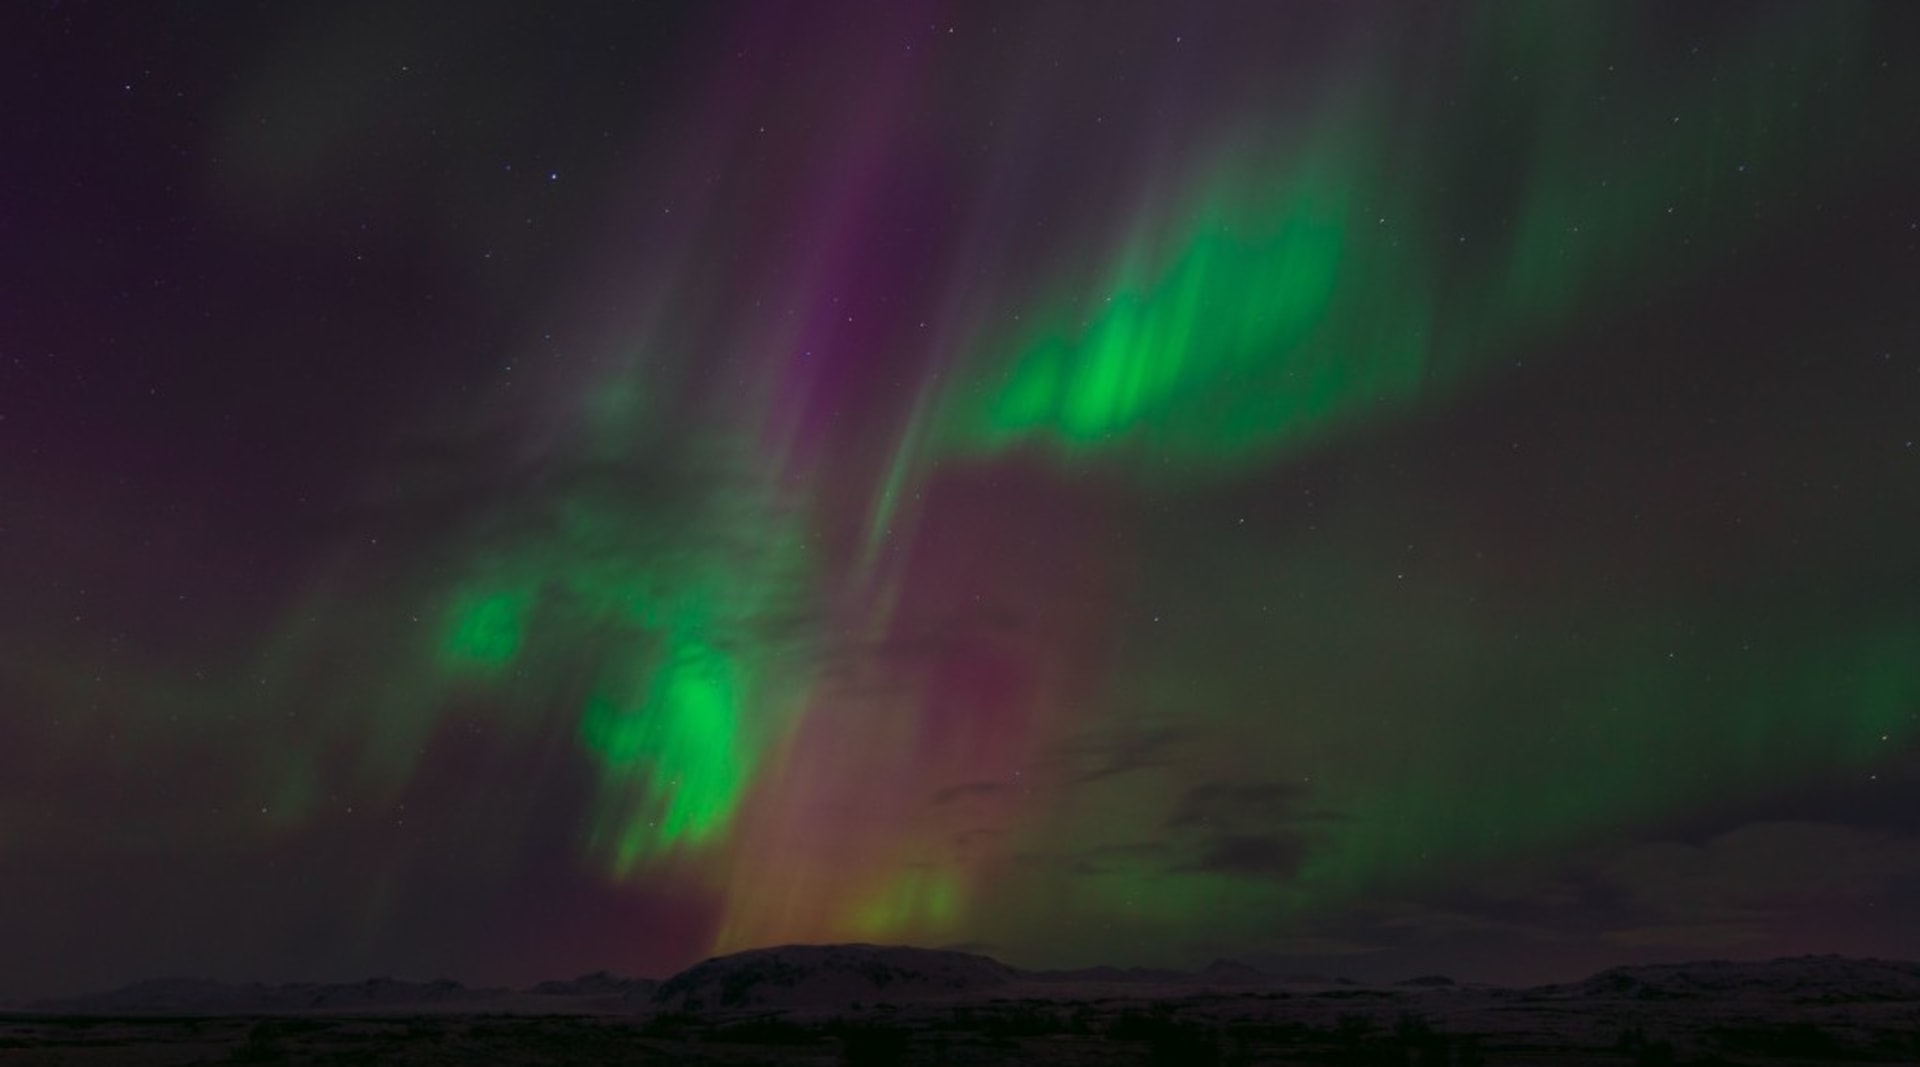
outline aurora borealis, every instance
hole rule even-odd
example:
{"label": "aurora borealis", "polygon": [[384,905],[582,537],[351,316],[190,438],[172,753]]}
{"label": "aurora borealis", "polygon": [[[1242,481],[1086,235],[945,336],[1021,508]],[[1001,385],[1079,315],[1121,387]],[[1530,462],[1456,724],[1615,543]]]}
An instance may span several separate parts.
{"label": "aurora borealis", "polygon": [[56,992],[169,973],[280,981],[392,973],[515,982],[596,969],[659,975],[716,952],[801,940],[967,945],[1020,965],[1201,964],[1218,957],[1387,978],[1429,969],[1526,982],[1622,961],[1829,952],[1920,957],[1920,34],[1905,3],[748,3],[678,5],[23,5],[5,15],[8,156],[0,173],[0,943],[0,995]]}

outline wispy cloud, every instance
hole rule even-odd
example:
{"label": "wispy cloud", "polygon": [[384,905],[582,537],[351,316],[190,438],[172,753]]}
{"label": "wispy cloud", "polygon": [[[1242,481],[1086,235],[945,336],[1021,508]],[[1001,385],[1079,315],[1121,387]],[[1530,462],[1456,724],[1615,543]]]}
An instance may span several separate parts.
{"label": "wispy cloud", "polygon": [[1262,829],[1295,822],[1299,819],[1306,791],[1302,786],[1291,783],[1237,783],[1213,782],[1190,787],[1164,823],[1169,828],[1206,826],[1229,830]]}
{"label": "wispy cloud", "polygon": [[1291,876],[1298,870],[1308,851],[1308,845],[1300,838],[1283,836],[1225,835],[1207,841],[1196,858],[1174,868],[1178,871],[1245,877]]}
{"label": "wispy cloud", "polygon": [[1195,733],[1191,728],[1157,727],[1138,731],[1108,732],[1084,737],[1062,748],[1059,757],[1068,766],[1067,777],[1074,784],[1088,784],[1135,772],[1172,766],[1176,749]]}

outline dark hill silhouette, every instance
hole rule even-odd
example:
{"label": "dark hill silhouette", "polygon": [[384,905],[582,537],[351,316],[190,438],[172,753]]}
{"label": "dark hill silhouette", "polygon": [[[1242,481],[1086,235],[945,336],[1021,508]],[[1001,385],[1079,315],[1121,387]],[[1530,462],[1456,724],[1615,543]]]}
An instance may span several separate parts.
{"label": "dark hill silhouette", "polygon": [[672,1010],[693,1011],[773,1007],[834,1007],[856,1002],[898,1002],[948,996],[1006,986],[1020,977],[1020,971],[989,957],[956,951],[859,944],[793,945],[754,950],[708,959],[664,981],[652,996],[656,1006]]}

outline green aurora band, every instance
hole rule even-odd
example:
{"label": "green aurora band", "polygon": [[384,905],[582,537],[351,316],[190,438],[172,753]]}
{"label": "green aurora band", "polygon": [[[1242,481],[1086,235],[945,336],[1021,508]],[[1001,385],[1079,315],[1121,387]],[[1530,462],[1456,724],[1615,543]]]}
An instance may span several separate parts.
{"label": "green aurora band", "polygon": [[[1859,103],[1837,82],[1789,128],[1768,96],[1801,91],[1773,73],[1785,68],[1804,85],[1843,71],[1858,22],[1842,4],[1758,33],[1739,65],[1680,86],[1672,129],[1617,131],[1644,143],[1627,158],[1577,120],[1583,102],[1603,90],[1605,56],[1621,34],[1602,7],[1581,8],[1592,24],[1544,33],[1542,10],[1501,4],[1485,15],[1486,95],[1549,83],[1492,106],[1521,120],[1503,145],[1520,177],[1500,211],[1517,219],[1505,243],[1485,251],[1471,221],[1442,211],[1472,197],[1438,130],[1428,138],[1429,176],[1411,183],[1396,148],[1367,131],[1394,127],[1362,93],[1279,147],[1225,148],[1184,182],[1189,193],[1146,205],[1089,291],[1071,281],[1052,287],[1011,334],[982,334],[960,365],[983,369],[948,392],[930,436],[911,426],[906,440],[935,454],[894,464],[892,479],[924,482],[947,457],[1002,454],[1035,444],[1066,465],[1122,463],[1132,477],[1202,482],[1266,464],[1350,426],[1443,401],[1491,365],[1606,301],[1668,283],[1694,265],[1682,259],[1647,273],[1641,251],[1653,233],[1686,224],[1702,245],[1751,219],[1742,203],[1794,184],[1794,161]],[[765,574],[703,567],[691,581],[610,535],[490,548],[481,576],[451,593],[442,659],[448,672],[500,676],[539,635],[533,619],[554,613],[560,641],[587,619],[632,630],[581,709],[579,736],[603,769],[603,808],[590,837],[617,876],[631,876],[648,858],[722,839],[764,756],[785,728],[764,726],[758,654],[718,635],[730,606],[748,616],[765,597],[789,595]],[[1493,838],[1508,851],[1651,813],[1677,801],[1671,775],[1649,773],[1626,759],[1668,728],[1652,713],[1593,774],[1518,784],[1530,800],[1515,806],[1501,792],[1464,811],[1456,768],[1339,799],[1364,835],[1332,834],[1310,854],[1297,885],[1271,890],[1280,899],[1322,904],[1412,869],[1417,855],[1435,848],[1467,856]],[[1866,635],[1853,653],[1873,683],[1825,712],[1853,723],[1834,758],[1868,759],[1880,734],[1908,728],[1901,708],[1915,687],[1911,634]],[[1829,675],[1828,651],[1757,686],[1735,749],[1745,774],[1765,775],[1777,757],[1807,742],[1804,693]],[[1627,687],[1613,701],[1660,709],[1686,703],[1678,681]],[[1454,794],[1451,819],[1472,833],[1456,841],[1419,813]],[[790,580],[805,534],[797,525],[779,534],[792,557],[776,582]],[[1207,878],[1204,890],[1157,890],[1177,914],[1195,894],[1223,891]],[[872,529],[888,526],[900,487],[888,485]],[[646,391],[632,382],[602,387],[595,396],[626,398]],[[1681,119],[1718,131],[1697,140]],[[1678,203],[1663,199],[1676,185],[1694,193]]]}
{"label": "green aurora band", "polygon": [[[737,473],[667,492],[586,478],[507,505],[450,553],[431,640],[395,637],[366,656],[398,680],[366,700],[348,679],[327,688],[365,716],[279,742],[274,807],[290,825],[314,807],[319,742],[349,740],[368,748],[362,773],[391,792],[403,785],[439,714],[491,698],[507,718],[551,715],[557,700],[598,781],[580,841],[606,876],[627,883],[693,864],[719,883],[757,789],[771,789],[793,736],[826,703],[808,620],[852,615],[849,644],[887,629],[892,591],[912,564],[881,551],[882,543],[912,543],[920,505],[954,471],[1001,464],[1200,499],[1232,480],[1299,460],[1364,429],[1436,414],[1511,363],[1601,311],[1659,297],[1768,228],[1767,204],[1824,180],[1811,158],[1875,151],[1866,80],[1849,65],[1865,27],[1855,4],[1795,7],[1671,87],[1671,121],[1648,124],[1649,107],[1601,111],[1611,55],[1630,53],[1631,17],[1610,5],[1580,6],[1583,25],[1542,27],[1546,7],[1505,3],[1481,8],[1462,108],[1479,126],[1368,88],[1335,88],[1316,115],[1279,132],[1242,119],[1171,169],[1096,253],[1074,247],[959,332],[950,367],[919,382],[883,462],[865,468],[860,545],[835,548],[805,494],[835,472],[756,453],[781,417],[780,397],[761,398],[687,447],[741,454]],[[1033,942],[1043,899],[1142,924],[1211,914],[1255,932],[1275,914],[1324,913],[1365,892],[1427,878],[1434,854],[1464,866],[1566,843],[1807,766],[1862,766],[1916,733],[1920,637],[1908,618],[1784,629],[1733,689],[1654,662],[1677,618],[1711,618],[1716,608],[1684,599],[1606,609],[1578,649],[1539,638],[1497,655],[1469,611],[1475,578],[1427,589],[1415,612],[1368,585],[1385,548],[1358,534],[1350,545],[1287,561],[1226,553],[1202,588],[1238,590],[1221,623],[1277,642],[1120,648],[1103,694],[1111,706],[1187,700],[1188,678],[1215,678],[1216,746],[1250,776],[1292,776],[1323,761],[1350,767],[1343,780],[1303,785],[1318,810],[1267,843],[1287,879],[1208,869],[1196,840],[1147,851],[1126,827],[1162,825],[1180,798],[1172,778],[1143,775],[1049,810],[1041,800],[1003,847],[1011,854],[1072,840],[1108,853],[1089,877],[987,875],[960,863],[886,870],[847,912],[792,933],[882,938],[977,933]],[[1539,735],[1514,737],[1539,757],[1485,769],[1441,724],[1474,717],[1475,662],[1516,688],[1567,691]],[[676,372],[628,357],[581,398],[591,459],[636,448]],[[1298,718],[1283,752],[1261,744],[1267,657],[1322,706]],[[281,634],[258,674],[297,685],[317,656],[377,638],[328,636],[315,627]],[[1599,718],[1620,724],[1569,754],[1546,736]],[[1402,709],[1386,723],[1351,723],[1329,708],[1340,691],[1349,704]],[[1248,613],[1258,601],[1283,602],[1300,617],[1280,633]],[[1376,729],[1424,755],[1414,765],[1369,747]],[[1736,649],[1697,648],[1723,678],[1743,661]],[[353,623],[355,613],[318,596],[306,616]],[[1689,774],[1694,745],[1712,747],[1714,778]],[[766,355],[758,379],[778,379],[785,356]],[[1528,655],[1554,664],[1561,682],[1543,682]],[[1485,189],[1490,156],[1512,181]],[[1202,593],[1173,587],[1152,590],[1178,603]],[[848,776],[882,770],[848,755]],[[1428,127],[1403,137],[1409,109]]]}

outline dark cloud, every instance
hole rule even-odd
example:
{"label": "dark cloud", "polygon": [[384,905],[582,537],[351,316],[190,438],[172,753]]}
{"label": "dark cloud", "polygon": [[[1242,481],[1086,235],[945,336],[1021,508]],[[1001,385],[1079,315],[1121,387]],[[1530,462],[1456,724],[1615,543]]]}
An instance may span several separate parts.
{"label": "dark cloud", "polygon": [[1063,748],[1059,756],[1069,769],[1074,784],[1088,784],[1135,772],[1173,766],[1176,748],[1195,734],[1190,728],[1157,727],[1138,731],[1089,735]]}
{"label": "dark cloud", "polygon": [[1744,823],[1697,845],[1670,841],[1649,841],[1626,848],[1602,862],[1600,873],[1647,916],[1708,927],[1761,919],[1783,908],[1803,908],[1813,904],[1835,908],[1858,907],[1886,900],[1920,874],[1920,838],[1848,826],[1806,821]]}
{"label": "dark cloud", "polygon": [[1133,873],[1145,865],[1158,865],[1164,862],[1170,846],[1162,842],[1147,841],[1100,846],[1077,853],[1068,858],[1067,869],[1076,875],[1099,876],[1118,873]]}
{"label": "dark cloud", "polygon": [[1606,942],[1624,948],[1636,950],[1652,950],[1667,956],[1688,957],[1717,956],[1749,951],[1763,946],[1768,936],[1765,926],[1768,916],[1763,913],[1753,913],[1747,916],[1720,921],[1636,926],[1609,931],[1603,936]]}
{"label": "dark cloud", "polygon": [[[1719,830],[1638,841],[1599,842],[1550,862],[1536,855],[1470,867],[1454,866],[1416,896],[1363,896],[1341,909],[1311,917],[1293,931],[1290,942],[1380,946],[1364,966],[1340,969],[1368,978],[1392,978],[1427,970],[1449,970],[1491,981],[1526,983],[1577,979],[1623,958],[1682,960],[1714,957],[1757,958],[1827,952],[1903,957],[1920,948],[1920,942],[1886,938],[1888,922],[1920,927],[1920,837],[1880,829],[1804,820],[1765,820],[1724,822]],[[1558,961],[1544,972],[1516,962],[1531,956]]]}
{"label": "dark cloud", "polygon": [[1305,842],[1297,838],[1251,835],[1227,835],[1207,840],[1196,859],[1176,868],[1181,871],[1243,877],[1287,877],[1296,873],[1308,851]]}
{"label": "dark cloud", "polygon": [[1207,826],[1228,829],[1260,828],[1291,822],[1299,818],[1306,791],[1303,787],[1290,783],[1216,783],[1194,786],[1187,791],[1165,824],[1169,828]]}

